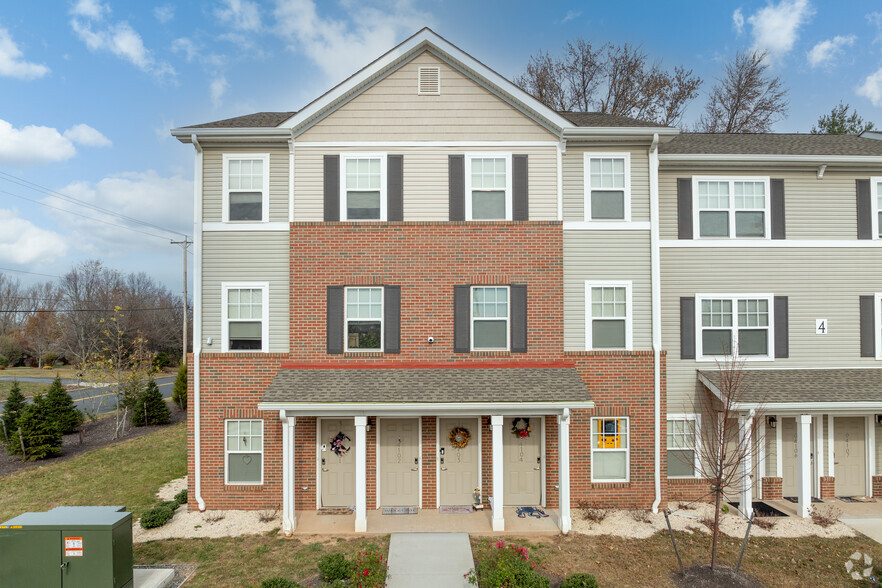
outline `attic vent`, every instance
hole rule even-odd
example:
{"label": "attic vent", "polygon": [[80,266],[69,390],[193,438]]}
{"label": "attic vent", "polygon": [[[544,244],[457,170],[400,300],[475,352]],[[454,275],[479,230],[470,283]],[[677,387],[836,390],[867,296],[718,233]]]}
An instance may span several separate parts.
{"label": "attic vent", "polygon": [[419,67],[418,72],[418,95],[440,95],[440,67]]}

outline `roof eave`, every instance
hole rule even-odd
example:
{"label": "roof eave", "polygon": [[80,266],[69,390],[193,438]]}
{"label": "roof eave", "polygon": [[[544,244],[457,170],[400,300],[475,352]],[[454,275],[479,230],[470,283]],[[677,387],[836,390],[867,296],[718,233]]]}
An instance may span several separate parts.
{"label": "roof eave", "polygon": [[191,138],[194,134],[198,140],[209,140],[226,139],[263,141],[272,140],[291,137],[291,130],[287,128],[274,127],[212,128],[194,128],[183,127],[170,130],[171,135],[183,143],[191,143]]}
{"label": "roof eave", "polygon": [[437,415],[474,415],[497,414],[505,415],[544,414],[561,414],[568,409],[592,409],[596,406],[593,401],[556,401],[552,402],[497,402],[405,403],[309,403],[287,402],[259,402],[258,411],[282,411],[288,416],[374,416],[393,415],[408,416]]}
{"label": "roof eave", "polygon": [[764,163],[782,163],[812,165],[839,164],[882,165],[882,156],[838,155],[803,155],[781,154],[731,154],[709,153],[659,153],[659,162],[685,162],[696,164],[743,163],[747,164]]}
{"label": "roof eave", "polygon": [[575,127],[571,125],[563,129],[563,139],[598,139],[607,140],[611,138],[617,138],[640,139],[652,140],[654,135],[658,135],[662,142],[669,140],[680,134],[680,130],[675,128],[667,127]]}

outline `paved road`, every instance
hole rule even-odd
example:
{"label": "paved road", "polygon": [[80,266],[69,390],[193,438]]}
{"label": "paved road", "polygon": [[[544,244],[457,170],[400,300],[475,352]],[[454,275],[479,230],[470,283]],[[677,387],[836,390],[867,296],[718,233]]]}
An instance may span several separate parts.
{"label": "paved road", "polygon": [[[116,408],[116,397],[114,392],[105,388],[84,388],[70,392],[74,403],[84,413],[104,414],[114,412]],[[169,376],[155,379],[164,399],[172,396],[175,377]],[[19,382],[51,383],[53,378],[18,378]],[[0,414],[3,410],[3,403],[0,403]],[[76,379],[70,382],[76,385]]]}

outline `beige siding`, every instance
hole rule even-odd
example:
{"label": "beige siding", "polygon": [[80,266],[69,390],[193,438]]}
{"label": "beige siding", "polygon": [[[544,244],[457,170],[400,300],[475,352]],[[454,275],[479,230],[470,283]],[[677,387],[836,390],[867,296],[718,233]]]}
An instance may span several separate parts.
{"label": "beige siding", "polygon": [[[411,141],[442,140],[470,141],[531,140],[556,140],[555,136],[526,116],[469,78],[428,52],[424,52],[351,100],[324,119],[297,137],[297,141]],[[441,67],[441,94],[437,96],[417,96],[418,67],[427,65]]]}
{"label": "beige siding", "polygon": [[[696,248],[684,249],[667,249],[661,250],[662,316],[662,343],[668,354],[668,403],[670,412],[680,412],[679,404],[691,404],[696,387],[696,369],[716,370],[715,363],[679,359],[680,341],[680,321],[679,298],[702,294],[761,293],[789,297],[789,358],[747,363],[749,368],[882,367],[874,358],[860,358],[859,296],[882,292],[882,257],[877,249],[766,248],[762,249]],[[829,331],[825,336],[815,335],[815,320],[819,318],[828,319]]]}
{"label": "beige siding", "polygon": [[678,239],[677,214],[677,178],[690,178],[694,175],[718,175],[722,176],[757,175],[784,179],[785,189],[785,206],[786,236],[788,240],[846,239],[853,240],[857,238],[856,202],[856,177],[870,176],[838,171],[828,171],[821,180],[817,180],[817,169],[809,169],[802,171],[785,171],[760,167],[740,170],[724,169],[679,171],[662,169],[659,174],[660,206],[660,239]]}
{"label": "beige siding", "polygon": [[[226,282],[269,282],[269,351],[285,353],[289,351],[289,300],[289,232],[268,231],[264,232],[203,232],[202,305],[203,335],[203,352],[220,352],[222,348],[221,341],[222,294],[221,283]],[[208,336],[214,340],[211,346],[204,345]]]}
{"label": "beige siding", "polygon": [[203,222],[222,222],[222,213],[223,191],[222,181],[223,153],[270,153],[270,166],[269,221],[276,222],[289,222],[289,194],[288,190],[289,156],[287,145],[282,148],[274,146],[244,147],[240,146],[204,147],[203,170]]}
{"label": "beige siding", "polygon": [[630,146],[617,145],[584,147],[574,146],[570,144],[562,158],[563,178],[563,221],[585,221],[584,152],[629,152],[631,156],[631,221],[649,222],[649,190],[648,147]]}
{"label": "beige siding", "polygon": [[772,429],[767,426],[765,439],[766,443],[765,468],[765,472],[763,475],[767,477],[775,477],[779,475],[776,471],[777,467],[777,436],[776,429]]}
{"label": "beige siding", "polygon": [[[882,475],[882,425],[874,424],[875,430],[875,440],[876,444],[875,451],[876,462],[875,467],[875,475]],[[875,423],[875,414],[873,417]]]}
{"label": "beige siding", "polygon": [[633,344],[635,349],[651,349],[651,300],[649,238],[649,231],[574,231],[566,230],[564,234],[564,320],[565,351],[585,350],[585,280],[632,280],[633,326]]}
{"label": "beige siding", "polygon": [[294,212],[296,221],[323,221],[323,156],[362,151],[403,154],[404,221],[442,221],[449,219],[448,192],[448,155],[472,152],[499,152],[528,155],[529,220],[557,220],[557,171],[556,147],[521,147],[468,149],[444,147],[378,147],[371,148],[295,147],[295,195]]}

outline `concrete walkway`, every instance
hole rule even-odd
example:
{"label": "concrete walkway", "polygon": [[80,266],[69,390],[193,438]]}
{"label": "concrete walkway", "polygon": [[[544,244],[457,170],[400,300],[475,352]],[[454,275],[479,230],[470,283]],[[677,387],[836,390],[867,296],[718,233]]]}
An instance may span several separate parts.
{"label": "concrete walkway", "polygon": [[839,521],[860,532],[882,545],[882,518],[876,517],[869,517],[853,518],[844,516],[839,518]]}
{"label": "concrete walkway", "polygon": [[469,586],[464,576],[474,567],[468,533],[392,533],[390,539],[387,584],[387,588],[451,588]]}

